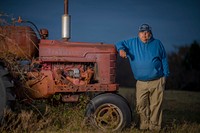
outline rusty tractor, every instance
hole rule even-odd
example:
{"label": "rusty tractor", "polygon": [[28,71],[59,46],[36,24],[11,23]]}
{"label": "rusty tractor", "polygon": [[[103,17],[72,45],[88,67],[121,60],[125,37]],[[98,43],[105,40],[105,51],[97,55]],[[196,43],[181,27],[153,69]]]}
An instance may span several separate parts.
{"label": "rusty tractor", "polygon": [[[70,42],[69,27],[68,0],[64,0],[64,14],[62,18],[63,27],[62,32],[62,40],[48,40],[48,30],[44,29],[38,30],[36,26],[30,21],[25,21],[20,18],[16,23],[20,23],[20,24],[0,26],[0,85],[0,113],[2,114],[4,109],[8,104],[9,102],[13,101],[17,98],[21,99],[24,98],[35,99],[37,100],[50,98],[54,95],[59,94],[62,102],[78,102],[81,94],[88,93],[95,94],[91,96],[86,108],[85,116],[91,120],[93,125],[102,130],[118,131],[131,124],[131,110],[125,98],[118,94],[119,85],[115,82],[116,72],[116,57],[117,53],[113,44],[77,42]],[[35,30],[29,26],[24,26],[23,23],[30,23],[34,25]],[[16,85],[14,92],[11,90]]]}

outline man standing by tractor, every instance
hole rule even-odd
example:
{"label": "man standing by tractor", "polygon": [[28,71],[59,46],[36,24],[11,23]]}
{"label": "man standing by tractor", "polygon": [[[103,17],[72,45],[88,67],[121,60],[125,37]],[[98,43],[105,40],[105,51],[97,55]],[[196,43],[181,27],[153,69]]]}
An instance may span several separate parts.
{"label": "man standing by tractor", "polygon": [[147,24],[142,24],[139,28],[139,32],[137,37],[131,39],[118,42],[115,46],[119,54],[123,58],[128,58],[131,66],[132,71],[136,80],[137,80],[136,85],[136,108],[138,113],[140,117],[140,130],[161,130],[162,114],[162,108],[163,94],[165,87],[166,76],[168,78],[169,72],[166,52],[163,45],[160,40],[155,39],[153,36],[151,27]]}

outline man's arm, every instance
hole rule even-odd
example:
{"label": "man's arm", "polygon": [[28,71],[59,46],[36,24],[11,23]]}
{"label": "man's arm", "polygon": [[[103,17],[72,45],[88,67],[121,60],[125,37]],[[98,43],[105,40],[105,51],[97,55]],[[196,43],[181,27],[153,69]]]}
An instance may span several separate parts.
{"label": "man's arm", "polygon": [[167,77],[169,76],[169,68],[167,58],[168,57],[162,59],[163,69],[164,76]]}
{"label": "man's arm", "polygon": [[119,53],[120,57],[125,58],[127,58],[127,53],[125,49],[127,49],[127,45],[128,45],[127,41],[121,41],[117,43],[116,42],[116,46],[115,44],[117,50]]}
{"label": "man's arm", "polygon": [[168,77],[170,73],[169,71],[169,67],[168,63],[167,56],[165,49],[162,43],[161,44],[162,56],[161,54],[162,58],[162,63],[163,69],[164,77]]}

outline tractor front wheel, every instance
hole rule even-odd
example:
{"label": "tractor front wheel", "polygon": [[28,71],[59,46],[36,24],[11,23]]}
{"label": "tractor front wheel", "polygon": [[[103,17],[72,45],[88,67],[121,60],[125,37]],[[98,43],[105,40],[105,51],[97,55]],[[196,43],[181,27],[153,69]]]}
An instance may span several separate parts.
{"label": "tractor front wheel", "polygon": [[86,110],[86,116],[91,124],[101,130],[105,131],[109,131],[113,132],[116,131],[120,131],[127,126],[130,126],[131,122],[131,111],[128,104],[125,99],[121,96],[113,93],[104,93],[106,94],[101,94],[92,99],[88,104]]}

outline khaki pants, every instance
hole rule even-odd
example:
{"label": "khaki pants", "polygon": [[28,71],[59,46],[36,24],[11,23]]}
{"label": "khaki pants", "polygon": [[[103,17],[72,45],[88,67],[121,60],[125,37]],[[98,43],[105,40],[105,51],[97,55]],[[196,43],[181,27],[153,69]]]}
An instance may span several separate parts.
{"label": "khaki pants", "polygon": [[158,78],[160,79],[149,81],[137,81],[136,86],[136,108],[140,116],[140,129],[159,130],[161,129],[162,115],[162,108],[163,94],[165,87],[165,79],[164,77]]}

